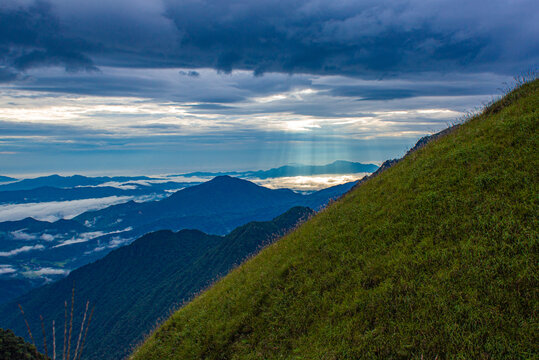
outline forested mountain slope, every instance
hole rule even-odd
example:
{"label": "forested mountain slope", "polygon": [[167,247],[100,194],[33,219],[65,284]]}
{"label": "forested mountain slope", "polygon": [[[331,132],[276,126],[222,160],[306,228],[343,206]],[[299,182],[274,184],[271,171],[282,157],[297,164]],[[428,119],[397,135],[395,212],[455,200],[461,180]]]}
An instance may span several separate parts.
{"label": "forested mountain slope", "polygon": [[[10,303],[0,306],[0,326],[13,329],[18,335],[27,335],[24,321],[18,309],[19,302],[23,307],[30,325],[41,343],[39,315],[43,315],[47,324],[55,320],[57,324],[64,324],[64,300],[71,300],[71,291],[75,285],[75,329],[80,328],[81,316],[87,299],[95,308],[92,321],[84,348],[83,359],[116,360],[127,356],[131,350],[160,320],[169,316],[170,312],[228,272],[236,265],[294,227],[298,223],[311,215],[312,210],[304,207],[294,207],[271,221],[263,222],[251,222],[236,229],[226,236],[209,235],[197,230],[183,230],[176,232],[165,230],[149,233],[130,244],[113,251],[102,259],[77,269],[64,279],[36,289]],[[58,328],[57,342],[61,342],[63,329]]]}

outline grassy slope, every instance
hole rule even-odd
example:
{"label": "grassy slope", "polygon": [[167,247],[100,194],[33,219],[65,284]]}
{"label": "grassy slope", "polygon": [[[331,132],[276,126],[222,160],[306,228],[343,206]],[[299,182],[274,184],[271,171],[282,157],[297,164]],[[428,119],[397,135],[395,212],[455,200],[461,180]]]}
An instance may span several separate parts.
{"label": "grassy slope", "polygon": [[534,358],[538,357],[539,329],[537,320],[539,283],[538,259],[539,169],[538,148],[539,84],[537,80],[522,87],[448,135],[415,152],[397,165],[359,187],[293,232],[235,270],[221,281],[176,313],[137,350],[132,359],[276,359],[421,358]]}

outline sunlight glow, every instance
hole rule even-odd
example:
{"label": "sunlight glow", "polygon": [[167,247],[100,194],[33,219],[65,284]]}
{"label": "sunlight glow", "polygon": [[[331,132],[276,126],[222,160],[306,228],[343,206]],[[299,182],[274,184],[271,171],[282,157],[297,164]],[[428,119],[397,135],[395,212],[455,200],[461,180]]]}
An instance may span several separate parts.
{"label": "sunlight glow", "polygon": [[251,181],[259,185],[267,187],[272,189],[287,188],[297,191],[316,191],[333,186],[355,181],[369,175],[369,173],[355,173],[357,174],[333,175],[302,176],[287,177],[268,179],[248,179]]}

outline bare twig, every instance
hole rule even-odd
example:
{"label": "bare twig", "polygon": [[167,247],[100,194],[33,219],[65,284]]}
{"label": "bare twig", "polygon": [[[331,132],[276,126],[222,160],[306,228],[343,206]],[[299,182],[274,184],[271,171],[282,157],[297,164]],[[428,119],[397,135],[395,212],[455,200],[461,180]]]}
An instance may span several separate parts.
{"label": "bare twig", "polygon": [[27,330],[33,345],[35,350],[36,356],[37,358],[38,354],[37,347],[35,346],[35,342],[29,325],[26,319],[24,311],[21,305],[19,304],[18,304],[20,311],[22,315],[27,328]]}
{"label": "bare twig", "polygon": [[[79,360],[81,357],[85,342],[89,327],[91,323],[92,318],[95,307],[95,305],[94,305],[91,310],[89,318],[85,331],[84,337],[82,342],[81,347],[79,354]],[[78,360],[76,359],[75,359],[73,360]]]}
{"label": "bare twig", "polygon": [[43,341],[44,349],[46,357],[48,357],[48,352],[46,336],[44,322],[43,317],[44,316],[40,315],[41,329],[42,327]]}
{"label": "bare twig", "polygon": [[70,317],[69,332],[68,339],[67,356],[67,360],[71,359],[70,358],[71,339],[72,335],[73,316],[74,304],[74,296],[75,288],[74,284],[72,290],[71,309]]}
{"label": "bare twig", "polygon": [[64,301],[64,306],[65,310],[64,317],[64,334],[63,349],[63,353],[62,360],[66,360],[66,350],[67,332],[67,301]]}
{"label": "bare twig", "polygon": [[84,330],[84,326],[86,319],[88,309],[89,305],[89,301],[87,301],[86,304],[85,310],[82,321],[77,343],[73,359],[76,360],[81,342],[82,336]]}
{"label": "bare twig", "polygon": [[53,360],[56,360],[56,341],[55,326],[55,322],[53,319],[52,324],[52,329],[53,347]]}

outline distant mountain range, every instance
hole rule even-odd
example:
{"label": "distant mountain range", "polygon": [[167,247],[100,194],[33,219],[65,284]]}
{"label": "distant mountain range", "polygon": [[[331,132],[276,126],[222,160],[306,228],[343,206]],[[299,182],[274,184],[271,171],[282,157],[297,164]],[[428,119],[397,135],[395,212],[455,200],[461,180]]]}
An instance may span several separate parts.
{"label": "distant mountain range", "polygon": [[222,176],[202,184],[183,189],[162,200],[139,203],[133,201],[108,207],[102,210],[86,212],[70,220],[61,220],[54,222],[39,221],[29,218],[17,221],[8,221],[0,223],[0,259],[3,267],[0,271],[0,303],[5,302],[44,282],[63,277],[69,271],[101,258],[113,249],[127,244],[146,233],[157,230],[168,229],[175,231],[183,229],[197,229],[210,234],[224,235],[237,227],[252,221],[267,221],[295,206],[305,206],[317,210],[331,199],[341,196],[349,190],[356,182],[336,186],[307,195],[302,195],[286,189],[272,190],[241,179]]}
{"label": "distant mountain range", "polygon": [[[195,172],[179,175],[171,175],[167,177],[132,176],[110,176],[90,177],[79,175],[67,176],[53,175],[21,180],[5,176],[0,176],[0,186],[0,205],[7,204],[16,204],[67,201],[100,198],[115,196],[119,197],[128,196],[132,197],[151,196],[155,199],[162,198],[179,189],[199,184],[204,181],[214,177],[226,175],[247,179],[256,180],[276,179],[281,177],[348,174],[372,173],[378,169],[377,165],[345,161],[337,161],[326,165],[288,165],[266,170],[238,172]],[[176,181],[178,177],[186,177],[190,181]],[[8,220],[17,220],[13,217]]]}
{"label": "distant mountain range", "polygon": [[257,178],[262,179],[297,176],[307,176],[327,174],[342,174],[365,173],[371,173],[377,170],[379,166],[372,164],[366,164],[355,162],[344,161],[340,160],[326,165],[287,165],[267,170],[236,172],[195,172],[179,175],[177,176],[192,177],[206,177],[227,175],[245,178]]}
{"label": "distant mountain range", "polygon": [[[268,222],[251,222],[236,229],[226,236],[209,235],[197,230],[182,230],[176,233],[167,230],[150,233],[140,238],[129,245],[113,251],[102,259],[74,271],[67,277],[57,282],[34,290],[11,303],[0,307],[0,326],[13,329],[18,335],[25,335],[26,329],[16,304],[21,304],[32,329],[40,329],[39,316],[43,315],[47,324],[54,320],[59,324],[63,324],[64,314],[64,300],[69,300],[74,283],[76,301],[75,314],[82,314],[85,301],[89,300],[96,308],[84,350],[84,357],[96,359],[123,359],[130,351],[156,324],[158,320],[168,316],[170,312],[228,272],[236,265],[294,227],[298,222],[313,214],[312,210],[304,207],[296,207]],[[75,328],[80,327],[80,319],[76,318]],[[232,180],[219,178],[218,182]],[[250,186],[243,183],[236,183],[243,186]],[[59,326],[58,333],[63,331]]]}
{"label": "distant mountain range", "polygon": [[0,183],[6,182],[10,182],[18,180],[16,179],[11,177],[3,176],[0,175]]}
{"label": "distant mountain range", "polygon": [[18,190],[0,191],[0,204],[11,204],[34,203],[57,201],[70,201],[75,200],[101,198],[113,196],[129,196],[133,197],[147,195],[154,195],[154,197],[165,197],[170,190],[176,191],[182,188],[195,185],[200,183],[188,183],[166,182],[162,183],[144,185],[136,184],[131,185],[127,184],[121,188],[109,186],[89,186],[69,188],[63,188],[48,186],[44,186],[31,189]]}
{"label": "distant mountain range", "polygon": [[[23,190],[30,190],[42,187],[49,187],[65,189],[69,188],[103,186],[103,184],[111,183],[122,184],[123,186],[131,184],[134,189],[137,185],[156,186],[158,181],[174,186],[179,182],[174,181],[174,177],[194,177],[211,178],[226,175],[243,178],[253,178],[264,179],[294,176],[301,176],[341,174],[372,173],[378,169],[377,165],[339,160],[326,165],[287,165],[267,170],[248,171],[212,172],[193,172],[163,177],[137,176],[112,176],[89,177],[80,175],[66,176],[57,175],[57,174],[28,179],[19,180],[11,177],[4,176],[0,176],[0,183],[9,182],[9,184],[0,185],[0,192],[6,191]],[[168,189],[167,185],[161,185],[167,188]]]}
{"label": "distant mountain range", "polygon": [[[61,176],[56,174],[54,175],[46,176],[29,179],[25,179],[9,184],[0,185],[0,191],[17,190],[28,190],[46,186],[60,188],[72,188],[80,186],[96,186],[110,182],[116,182],[123,183],[131,181],[148,180],[154,179],[146,176],[126,177],[128,176],[112,177],[88,177],[80,175],[66,176]],[[17,179],[12,179],[12,181]]]}

